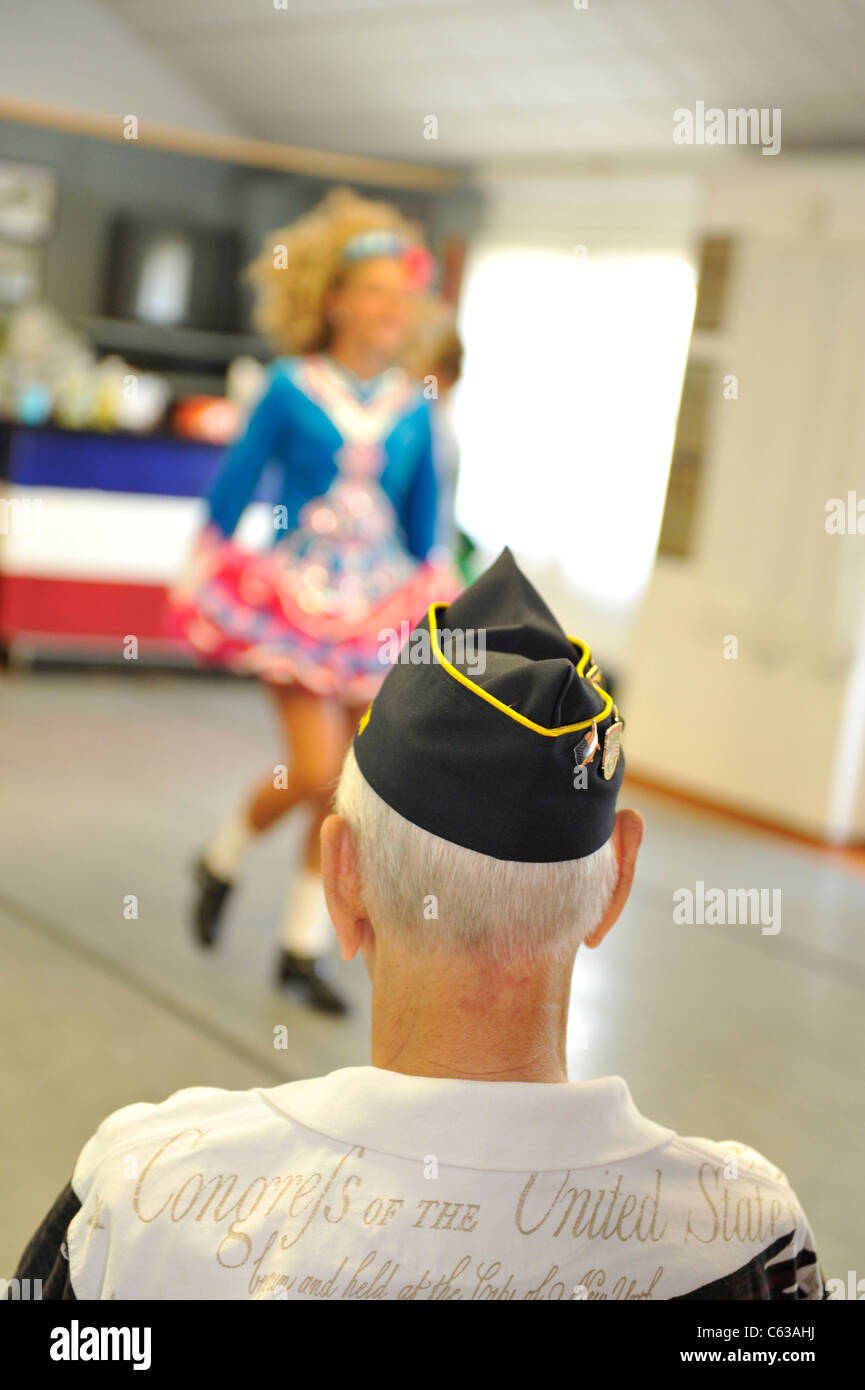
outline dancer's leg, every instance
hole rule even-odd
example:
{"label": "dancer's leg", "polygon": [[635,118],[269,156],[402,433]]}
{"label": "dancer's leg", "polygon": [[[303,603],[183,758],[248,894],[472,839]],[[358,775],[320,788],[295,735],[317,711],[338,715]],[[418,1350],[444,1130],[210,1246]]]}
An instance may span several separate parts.
{"label": "dancer's leg", "polygon": [[316,796],[332,775],[343,734],[343,718],[339,707],[301,688],[269,685],[276,712],[284,762],[277,764],[256,786],[245,802],[219,829],[204,851],[204,861],[214,874],[225,880],[233,880],[243,854],[252,839],[265,831],[301,801]]}
{"label": "dancer's leg", "polygon": [[333,710],[334,724],[333,732],[337,740],[337,754],[329,777],[318,790],[307,796],[307,803],[312,813],[312,818],[308,829],[305,850],[305,867],[320,873],[321,863],[320,834],[322,823],[329,813],[332,797],[336,787],[344,756],[351,742],[360,719],[367,706],[367,702],[361,705],[341,706]]}
{"label": "dancer's leg", "polygon": [[341,740],[331,779],[306,801],[311,813],[306,840],[304,863],[292,883],[280,931],[281,954],[279,977],[282,982],[304,980],[307,985],[311,1001],[318,1007],[333,1012],[344,1012],[344,1003],[323,975],[319,962],[332,941],[332,931],[327,912],[320,875],[320,835],[321,825],[329,810],[343,756],[366,705],[340,710]]}
{"label": "dancer's leg", "polygon": [[298,686],[268,686],[276,708],[284,761],[257,785],[247,802],[228,819],[209,843],[197,866],[199,892],[194,918],[196,935],[203,946],[213,945],[222,913],[243,856],[251,841],[300,802],[326,803],[330,785],[338,770],[344,739],[344,716],[341,707]]}
{"label": "dancer's leg", "polygon": [[332,788],[331,784],[338,774],[344,747],[344,713],[339,704],[297,687],[269,686],[276,708],[286,761],[257,785],[246,807],[247,819],[255,834],[266,830],[300,801],[319,801],[326,805]]}

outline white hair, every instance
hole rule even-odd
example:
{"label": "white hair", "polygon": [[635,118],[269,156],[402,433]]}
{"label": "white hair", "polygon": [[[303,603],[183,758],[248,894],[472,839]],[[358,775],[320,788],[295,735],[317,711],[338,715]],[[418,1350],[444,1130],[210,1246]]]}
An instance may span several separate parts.
{"label": "white hair", "polygon": [[349,746],[334,797],[335,811],[348,822],[357,856],[360,883],[368,915],[375,928],[393,932],[402,946],[417,951],[431,946],[449,954],[484,955],[498,961],[517,959],[567,960],[603,917],[618,879],[618,864],[611,840],[595,852],[581,859],[540,863],[501,860],[455,844],[413,824],[385,803],[366,781]]}

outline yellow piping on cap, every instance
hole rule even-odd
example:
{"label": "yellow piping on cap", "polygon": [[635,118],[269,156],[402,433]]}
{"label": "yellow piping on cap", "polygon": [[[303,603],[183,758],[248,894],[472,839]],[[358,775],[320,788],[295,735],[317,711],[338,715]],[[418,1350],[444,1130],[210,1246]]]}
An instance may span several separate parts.
{"label": "yellow piping on cap", "polygon": [[369,720],[371,713],[372,703],[371,701],[367,708],[361,717],[357,727],[357,736],[360,736],[363,732]]}
{"label": "yellow piping on cap", "polygon": [[[427,614],[434,653],[439,662],[455,679],[486,701],[517,722],[544,736],[556,736],[589,728],[593,723],[603,721],[613,708],[613,698],[599,686],[594,686],[605,701],[603,711],[581,722],[549,729],[534,722],[491,695],[455,668],[443,655],[437,637],[435,617],[438,609],[448,606],[444,601],[431,603]],[[577,674],[584,676],[584,668],[591,655],[589,647],[579,639],[568,635],[568,640],[581,649],[583,654],[576,666]]]}

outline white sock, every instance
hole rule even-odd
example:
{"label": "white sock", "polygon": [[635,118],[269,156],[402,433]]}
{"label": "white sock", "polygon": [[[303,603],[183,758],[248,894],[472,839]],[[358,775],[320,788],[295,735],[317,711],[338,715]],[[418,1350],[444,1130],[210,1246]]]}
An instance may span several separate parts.
{"label": "white sock", "polygon": [[208,868],[218,877],[226,881],[232,881],[235,877],[243,854],[255,832],[249,823],[245,810],[236,813],[221,826],[207,846],[203,857]]}
{"label": "white sock", "polygon": [[332,939],[332,929],[327,910],[320,872],[304,868],[298,871],[291,886],[280,930],[280,942],[285,950],[305,959],[316,958],[326,953]]}

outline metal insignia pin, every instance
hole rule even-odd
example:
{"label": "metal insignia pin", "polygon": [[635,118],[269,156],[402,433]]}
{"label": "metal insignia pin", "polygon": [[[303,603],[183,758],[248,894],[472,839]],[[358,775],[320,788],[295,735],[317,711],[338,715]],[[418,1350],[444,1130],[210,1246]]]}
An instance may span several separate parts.
{"label": "metal insignia pin", "polygon": [[613,705],[614,722],[609,726],[605,733],[602,756],[601,769],[603,777],[607,780],[612,779],[618,763],[621,751],[621,738],[625,723],[619,718],[617,707]]}
{"label": "metal insignia pin", "polygon": [[593,721],[590,729],[574,748],[576,766],[584,766],[592,761],[599,746],[597,722]]}

